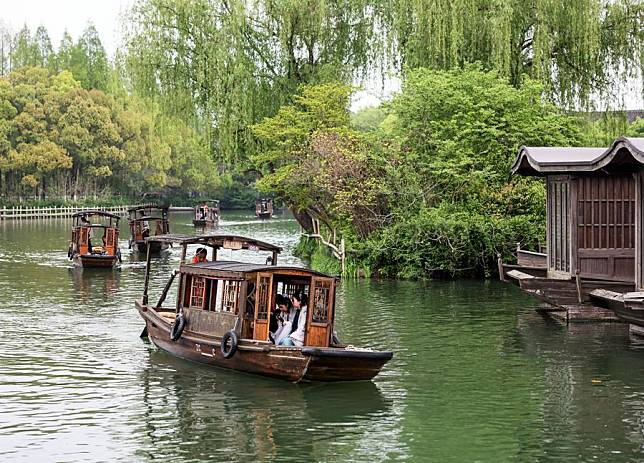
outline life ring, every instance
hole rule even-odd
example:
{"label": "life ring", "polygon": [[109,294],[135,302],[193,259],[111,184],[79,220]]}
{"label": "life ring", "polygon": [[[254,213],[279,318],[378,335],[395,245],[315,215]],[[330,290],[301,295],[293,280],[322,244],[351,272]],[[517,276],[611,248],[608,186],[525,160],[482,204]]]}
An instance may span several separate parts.
{"label": "life ring", "polygon": [[172,341],[176,341],[180,338],[185,327],[185,318],[183,314],[179,313],[176,317],[173,325],[172,326],[171,334],[170,338]]}
{"label": "life ring", "polygon": [[[222,338],[221,343],[221,352],[224,358],[228,359],[232,357],[236,353],[238,346],[238,339],[237,335],[234,331],[230,330],[225,333]],[[230,339],[230,347],[228,347],[228,342]]]}

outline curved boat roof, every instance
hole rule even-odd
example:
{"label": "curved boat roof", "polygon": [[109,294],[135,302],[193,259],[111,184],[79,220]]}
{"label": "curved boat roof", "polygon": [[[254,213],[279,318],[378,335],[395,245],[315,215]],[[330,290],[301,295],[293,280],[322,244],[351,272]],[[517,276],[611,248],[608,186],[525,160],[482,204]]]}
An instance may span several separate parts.
{"label": "curved boat roof", "polygon": [[[145,238],[149,241],[166,242],[170,243],[189,244],[200,244],[207,245],[218,248],[226,248],[226,242],[230,245],[239,243],[241,247],[236,249],[246,249],[262,251],[269,251],[278,253],[282,252],[282,248],[262,241],[238,235],[224,234],[191,235],[177,234],[166,234]],[[229,246],[228,248],[234,249]]]}
{"label": "curved boat roof", "polygon": [[152,209],[165,210],[169,209],[169,206],[161,206],[153,204],[145,204],[147,205],[142,205],[134,206],[128,209],[128,212],[132,212],[140,210],[148,209]]}
{"label": "curved boat roof", "polygon": [[619,137],[608,148],[594,147],[532,147],[522,146],[511,169],[512,172],[524,175],[543,175],[561,173],[592,172],[604,168],[609,165],[644,164],[644,138],[635,138]]}
{"label": "curved boat roof", "polygon": [[121,220],[121,217],[115,214],[104,211],[98,210],[84,210],[86,211],[81,211],[76,213],[71,216],[74,217],[78,217],[99,216],[103,216],[113,218],[117,220]]}
{"label": "curved boat roof", "polygon": [[191,263],[184,263],[180,266],[184,271],[189,269],[188,273],[196,273],[212,271],[219,272],[224,272],[236,274],[240,276],[245,273],[263,272],[278,273],[293,271],[305,273],[315,276],[319,276],[327,278],[336,278],[330,275],[303,267],[289,266],[277,266],[261,264],[232,261],[215,261],[211,262]]}

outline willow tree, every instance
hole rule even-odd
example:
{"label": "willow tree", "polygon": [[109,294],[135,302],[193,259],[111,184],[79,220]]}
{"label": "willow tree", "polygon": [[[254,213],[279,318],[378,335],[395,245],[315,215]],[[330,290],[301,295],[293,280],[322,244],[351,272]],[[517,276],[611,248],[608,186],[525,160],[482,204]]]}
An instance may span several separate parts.
{"label": "willow tree", "polygon": [[273,115],[282,104],[288,103],[300,84],[334,80],[349,81],[356,72],[365,71],[377,55],[374,45],[374,16],[368,0],[335,1],[331,0],[141,0],[132,8],[127,39],[128,68],[136,92],[158,98],[170,112],[183,115],[206,134],[224,162],[246,159],[246,153],[253,151],[253,140],[248,127],[266,116]]}
{"label": "willow tree", "polygon": [[388,36],[392,55],[398,58],[401,68],[426,67],[439,70],[463,67],[469,63],[480,62],[486,69],[496,70],[517,87],[525,74],[543,82],[549,95],[563,105],[588,104],[594,96],[607,97],[612,91],[619,90],[626,78],[642,78],[644,33],[644,3],[640,0],[528,0],[387,0],[381,6],[380,27]]}

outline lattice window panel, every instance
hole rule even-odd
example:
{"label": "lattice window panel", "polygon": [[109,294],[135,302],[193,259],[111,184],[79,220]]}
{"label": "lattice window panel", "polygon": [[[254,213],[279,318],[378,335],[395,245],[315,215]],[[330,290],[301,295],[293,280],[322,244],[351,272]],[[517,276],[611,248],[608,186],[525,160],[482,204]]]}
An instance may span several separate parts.
{"label": "lattice window panel", "polygon": [[205,279],[201,277],[194,277],[192,283],[190,303],[190,307],[195,307],[202,308],[204,304],[205,288]]}
{"label": "lattice window panel", "polygon": [[259,287],[257,292],[258,294],[258,305],[257,320],[267,320],[268,316],[269,303],[268,298],[270,279],[270,277],[260,277]]}
{"label": "lattice window panel", "polygon": [[222,298],[222,305],[221,310],[225,312],[233,313],[237,313],[237,304],[241,283],[240,281],[224,281],[223,293]]}
{"label": "lattice window panel", "polygon": [[329,299],[330,293],[330,283],[326,282],[316,281],[314,289],[312,320],[314,323],[328,323],[328,318]]}

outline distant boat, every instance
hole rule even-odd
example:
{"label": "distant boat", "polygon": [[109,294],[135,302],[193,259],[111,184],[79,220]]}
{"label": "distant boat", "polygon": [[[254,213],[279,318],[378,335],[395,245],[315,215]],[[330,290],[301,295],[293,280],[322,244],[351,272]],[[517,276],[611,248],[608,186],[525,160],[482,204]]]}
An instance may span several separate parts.
{"label": "distant boat", "polygon": [[[121,254],[118,245],[119,229],[118,224],[121,217],[107,212],[96,210],[87,210],[76,213],[72,216],[74,220],[70,245],[68,251],[68,257],[77,265],[83,267],[114,267],[121,259]],[[92,219],[97,219],[103,221],[100,223],[92,223]]]}
{"label": "distant boat", "polygon": [[196,206],[195,207],[195,217],[193,220],[193,225],[197,227],[210,227],[215,225],[218,223],[220,215],[220,206],[218,200],[210,200]]}
{"label": "distant boat", "polygon": [[[160,206],[149,204],[128,208],[129,222],[131,237],[129,241],[129,248],[134,248],[141,253],[146,253],[148,249],[146,239],[151,236],[163,235],[169,233],[169,208],[166,206]],[[150,252],[157,253],[168,248],[169,243],[155,242],[150,246]]]}
{"label": "distant boat", "polygon": [[[135,304],[146,325],[142,336],[148,336],[156,346],[178,357],[214,366],[283,379],[295,382],[317,382],[371,380],[393,356],[392,352],[358,348],[341,344],[334,333],[336,278],[304,268],[277,265],[277,256],[281,248],[258,240],[232,235],[167,235],[148,238],[147,243],[178,243],[183,247],[180,267],[170,274],[168,281],[156,304],[149,301],[148,287],[151,269],[151,260],[148,254],[143,295]],[[277,345],[272,341],[270,332],[273,320],[277,325],[276,306],[278,294],[285,298],[298,294],[301,301],[309,301],[308,309],[297,312],[291,322],[301,315],[306,319],[302,347]],[[247,263],[234,261],[216,261],[217,253],[220,249],[270,252],[266,264]],[[213,261],[186,260],[188,244],[211,249]],[[163,306],[176,275],[179,281],[175,307]]]}
{"label": "distant boat", "polygon": [[260,219],[268,219],[272,218],[273,214],[273,200],[270,198],[257,198],[256,201],[256,217]]}

